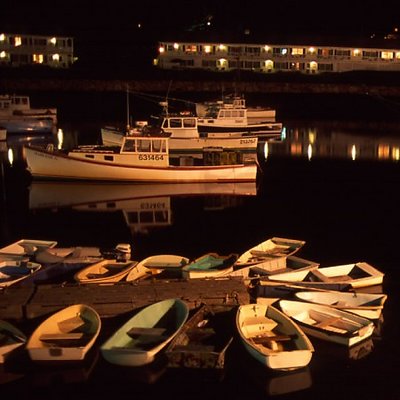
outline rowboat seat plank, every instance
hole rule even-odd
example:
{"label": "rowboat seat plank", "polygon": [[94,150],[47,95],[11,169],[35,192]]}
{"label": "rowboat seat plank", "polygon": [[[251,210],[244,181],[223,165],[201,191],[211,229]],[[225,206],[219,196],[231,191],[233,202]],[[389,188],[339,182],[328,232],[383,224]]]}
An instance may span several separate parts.
{"label": "rowboat seat plank", "polygon": [[287,335],[276,335],[272,336],[263,336],[253,337],[251,338],[254,343],[259,344],[267,343],[275,341],[275,342],[282,341],[289,341],[293,338],[291,336]]}
{"label": "rowboat seat plank", "polygon": [[84,334],[80,332],[77,332],[73,333],[53,333],[43,334],[40,336],[40,340],[43,341],[50,341],[52,342],[57,341],[74,340],[78,340],[82,338]]}
{"label": "rowboat seat plank", "polygon": [[166,329],[164,328],[152,328],[138,327],[134,327],[127,331],[128,336],[135,337],[143,335],[150,336],[161,336],[165,333]]}
{"label": "rowboat seat plank", "polygon": [[323,282],[327,282],[331,280],[332,279],[323,274],[317,269],[312,271],[312,275],[314,275],[319,281]]}
{"label": "rowboat seat plank", "polygon": [[248,327],[253,329],[271,331],[278,326],[277,322],[271,319],[267,318],[254,317],[250,317],[246,319],[245,324]]}
{"label": "rowboat seat plank", "polygon": [[62,321],[60,321],[58,323],[59,330],[65,333],[71,332],[72,331],[83,326],[86,322],[78,315],[75,316]]}
{"label": "rowboat seat plank", "polygon": [[324,328],[333,325],[342,319],[339,317],[331,317],[333,318],[328,318],[315,324],[315,326],[319,328]]}

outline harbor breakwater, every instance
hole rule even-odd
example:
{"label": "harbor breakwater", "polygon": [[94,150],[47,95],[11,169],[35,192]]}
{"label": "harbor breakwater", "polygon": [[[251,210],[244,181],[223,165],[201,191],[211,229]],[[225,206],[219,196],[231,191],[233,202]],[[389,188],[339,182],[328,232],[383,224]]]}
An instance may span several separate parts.
{"label": "harbor breakwater", "polygon": [[84,78],[80,79],[44,78],[0,78],[0,89],[3,93],[41,91],[54,91],[61,92],[65,91],[78,92],[116,92],[125,91],[128,86],[131,91],[143,92],[166,93],[170,91],[181,93],[190,92],[205,92],[230,93],[234,92],[280,94],[336,94],[359,95],[368,94],[389,97],[400,97],[400,85],[384,84],[365,82],[320,82],[272,81],[249,80],[237,82],[223,79],[213,80],[185,80],[149,79],[132,80],[128,79],[92,79]]}

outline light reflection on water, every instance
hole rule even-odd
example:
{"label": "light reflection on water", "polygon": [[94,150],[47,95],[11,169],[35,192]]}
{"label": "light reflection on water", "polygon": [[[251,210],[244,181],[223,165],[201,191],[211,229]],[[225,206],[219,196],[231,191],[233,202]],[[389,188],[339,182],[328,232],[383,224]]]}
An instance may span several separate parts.
{"label": "light reflection on water", "polygon": [[285,156],[293,158],[302,158],[310,160],[318,158],[333,159],[364,160],[375,161],[398,162],[400,158],[400,124],[399,127],[399,132],[393,132],[389,134],[378,130],[362,131],[337,127],[336,124],[331,127],[324,125],[312,124],[314,125],[297,125],[289,123],[284,126],[280,139],[267,142],[261,146],[264,158],[272,157]]}

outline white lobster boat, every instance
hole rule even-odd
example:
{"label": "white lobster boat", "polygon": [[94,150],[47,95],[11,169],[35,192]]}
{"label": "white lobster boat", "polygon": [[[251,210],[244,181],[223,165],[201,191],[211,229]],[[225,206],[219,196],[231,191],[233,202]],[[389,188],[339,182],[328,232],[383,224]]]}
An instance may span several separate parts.
{"label": "white lobster boat", "polygon": [[258,137],[210,137],[205,133],[200,134],[198,129],[197,116],[181,114],[167,114],[162,117],[160,122],[154,127],[142,122],[135,126],[130,128],[125,132],[117,128],[108,126],[101,128],[102,145],[113,146],[121,146],[124,136],[140,135],[145,136],[153,134],[152,131],[157,131],[169,137],[169,152],[172,157],[187,155],[197,158],[202,157],[204,149],[212,149],[229,152],[231,157],[237,154],[245,158],[256,158],[258,141]]}
{"label": "white lobster boat", "polygon": [[33,178],[71,180],[143,182],[245,182],[256,180],[258,166],[255,161],[247,163],[216,165],[196,165],[186,166],[170,164],[168,137],[151,137],[135,136],[133,137],[124,137],[121,148],[108,148],[104,146],[82,146],[67,152],[56,150],[51,147],[46,149],[26,146],[24,148],[28,170]]}
{"label": "white lobster boat", "polygon": [[201,133],[206,132],[209,137],[229,137],[254,135],[260,138],[269,138],[281,134],[283,124],[275,121],[275,118],[265,117],[263,120],[263,115],[271,115],[268,111],[266,114],[265,110],[252,110],[250,113],[251,117],[249,119],[249,111],[245,104],[245,100],[236,96],[231,102],[218,102],[210,103],[204,115],[198,119],[198,128]]}

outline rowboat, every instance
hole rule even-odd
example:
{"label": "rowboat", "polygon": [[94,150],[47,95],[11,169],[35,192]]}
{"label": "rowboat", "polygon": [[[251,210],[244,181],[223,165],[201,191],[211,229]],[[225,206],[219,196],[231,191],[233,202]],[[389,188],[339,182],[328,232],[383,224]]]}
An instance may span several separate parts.
{"label": "rowboat", "polygon": [[232,276],[248,276],[250,269],[256,267],[260,270],[265,270],[267,274],[287,269],[287,258],[291,256],[301,249],[305,245],[305,241],[285,238],[273,237],[262,242],[254,246],[243,253],[239,256],[234,265]]}
{"label": "rowboat", "polygon": [[167,366],[170,368],[182,368],[201,369],[220,370],[225,367],[225,358],[227,351],[233,340],[234,317],[236,310],[236,306],[224,304],[201,304],[194,313],[187,321],[179,332],[167,347],[165,351],[168,361]]}
{"label": "rowboat", "polygon": [[110,363],[125,366],[142,366],[152,363],[156,357],[177,334],[187,320],[189,313],[189,307],[185,302],[177,298],[173,298],[157,302],[144,307],[119,328],[101,345],[100,349],[103,357]]}
{"label": "rowboat", "polygon": [[312,344],[306,335],[298,325],[276,307],[271,304],[246,304],[238,307],[236,318],[236,327],[242,343],[251,356],[263,365],[271,369],[285,371],[298,369],[307,366],[311,360],[314,349]]}
{"label": "rowboat", "polygon": [[233,271],[233,265],[237,258],[237,254],[224,255],[220,255],[216,253],[208,253],[197,258],[193,261],[186,265],[182,269],[182,277],[187,279],[206,278],[212,278],[219,277],[227,275]]}
{"label": "rowboat", "polygon": [[18,328],[13,324],[9,322],[4,320],[0,320],[0,364],[4,364],[7,358],[11,353],[17,349],[22,347],[26,343],[27,339],[26,335]]}
{"label": "rowboat", "polygon": [[18,260],[25,259],[28,257],[34,256],[37,251],[41,251],[46,249],[55,247],[58,243],[56,241],[52,241],[29,239],[21,239],[0,249],[0,261],[3,260],[17,259]]}
{"label": "rowboat", "polygon": [[343,290],[361,288],[369,286],[382,285],[384,274],[373,266],[365,262],[358,262],[353,264],[347,264],[325,267],[321,267],[310,270],[295,271],[271,275],[265,278],[260,278],[260,284],[263,284],[263,279],[267,279],[276,282],[290,282],[299,286],[341,291]]}
{"label": "rowboat", "polygon": [[311,302],[311,303],[329,305],[335,308],[347,311],[352,312],[365,318],[372,319],[379,319],[382,313],[383,307],[387,299],[387,294],[374,294],[358,292],[328,291],[297,291],[294,295],[297,300]]}
{"label": "rowboat", "polygon": [[87,264],[91,264],[102,260],[103,256],[100,248],[96,247],[87,247],[78,246],[74,247],[57,247],[47,248],[36,251],[35,256],[35,260],[40,263],[46,266],[53,264],[67,264],[71,265],[76,264],[83,265]]}
{"label": "rowboat", "polygon": [[182,268],[189,263],[189,258],[178,255],[168,254],[162,254],[160,255],[156,255],[150,256],[140,261],[129,273],[126,278],[126,281],[136,281],[144,278],[153,276],[157,274],[169,275],[179,277],[181,277],[182,273]]}
{"label": "rowboat", "polygon": [[64,308],[54,313],[42,322],[32,333],[26,345],[31,360],[40,362],[57,361],[78,361],[83,360],[88,352],[94,344],[101,330],[101,320],[99,315],[95,309],[85,304],[75,304]]}
{"label": "rowboat", "polygon": [[104,259],[104,260],[94,263],[76,272],[74,276],[74,280],[82,284],[110,284],[118,282],[126,278],[129,273],[136,265],[138,261],[120,261],[113,259]]}
{"label": "rowboat", "polygon": [[38,263],[27,261],[9,260],[4,261],[0,261],[0,288],[6,287],[20,283],[25,279],[29,277],[41,269],[42,265]]}
{"label": "rowboat", "polygon": [[336,343],[350,347],[370,337],[374,330],[374,325],[372,321],[368,319],[346,311],[338,309],[325,305],[309,303],[301,301],[287,300],[279,300],[279,306],[286,315],[291,318],[303,329],[305,333],[316,338]]}
{"label": "rowboat", "polygon": [[157,182],[161,183],[176,182],[248,182],[256,180],[258,165],[255,161],[213,165],[208,164],[182,165],[180,157],[174,166],[169,154],[168,137],[162,136],[147,137],[140,136],[124,136],[121,147],[110,147],[93,145],[89,146],[81,146],[70,151],[56,150],[53,145],[46,148],[24,146],[27,167],[28,171],[34,179],[82,180],[87,181],[138,182]]}
{"label": "rowboat", "polygon": [[[258,283],[258,279],[263,277],[267,277],[275,274],[294,271],[298,271],[315,269],[319,267],[319,263],[299,257],[295,256],[286,256],[281,259],[277,260],[271,260],[268,266],[273,266],[274,263],[278,263],[283,268],[274,270],[273,268],[267,269],[265,264],[260,267],[257,264],[239,268],[240,269],[236,269],[234,264],[234,269],[230,276],[238,277],[242,277],[246,281],[250,282],[253,286]],[[267,282],[264,279],[263,283]]]}

